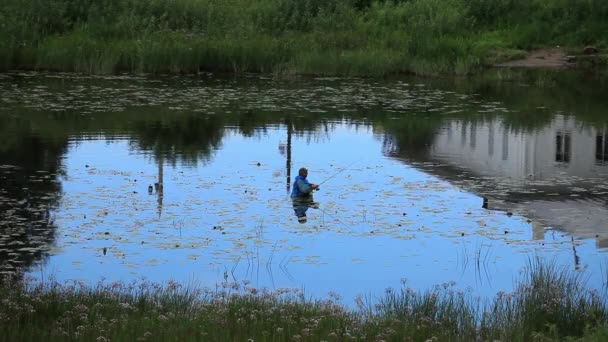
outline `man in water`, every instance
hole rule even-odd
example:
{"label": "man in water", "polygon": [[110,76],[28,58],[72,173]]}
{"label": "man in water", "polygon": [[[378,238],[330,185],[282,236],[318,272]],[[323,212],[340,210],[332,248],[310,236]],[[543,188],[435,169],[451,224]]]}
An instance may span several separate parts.
{"label": "man in water", "polygon": [[310,183],[306,178],[308,174],[308,170],[305,168],[299,168],[299,175],[295,178],[291,195],[291,199],[307,199],[312,201],[312,191],[319,188],[319,186],[315,184]]}
{"label": "man in water", "polygon": [[320,188],[317,184],[313,184],[309,182],[306,178],[308,174],[308,170],[305,168],[300,168],[299,175],[295,178],[291,195],[293,202],[294,211],[300,223],[304,223],[307,221],[306,212],[309,206],[313,207],[318,204],[313,202],[313,198],[312,194],[313,190]]}

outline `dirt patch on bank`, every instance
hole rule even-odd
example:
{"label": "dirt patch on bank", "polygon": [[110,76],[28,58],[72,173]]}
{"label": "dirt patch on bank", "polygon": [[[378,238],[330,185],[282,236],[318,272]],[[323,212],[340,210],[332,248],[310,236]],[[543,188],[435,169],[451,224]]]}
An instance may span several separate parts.
{"label": "dirt patch on bank", "polygon": [[515,60],[494,65],[497,67],[510,67],[533,68],[551,68],[558,69],[574,67],[576,65],[572,60],[572,58],[566,55],[565,51],[559,48],[553,48],[549,49],[543,49],[532,51],[523,59]]}

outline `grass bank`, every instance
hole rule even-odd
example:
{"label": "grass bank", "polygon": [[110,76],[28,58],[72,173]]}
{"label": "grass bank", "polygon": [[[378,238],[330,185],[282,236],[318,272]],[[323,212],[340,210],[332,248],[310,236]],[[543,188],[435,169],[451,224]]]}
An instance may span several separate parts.
{"label": "grass bank", "polygon": [[25,69],[71,71],[91,73],[141,72],[152,73],[191,73],[200,71],[263,72],[282,74],[307,74],[380,76],[394,73],[441,74],[470,74],[496,62],[522,55],[523,51],[537,47],[561,45],[580,50],[586,45],[593,44],[601,49],[608,46],[608,41],[604,32],[608,31],[608,2],[601,0],[219,0],[55,0],[50,4],[39,0],[4,0],[0,10],[0,69]]}
{"label": "grass bank", "polygon": [[188,287],[172,282],[162,285],[144,282],[122,283],[100,283],[94,286],[79,284],[4,282],[0,288],[0,339],[14,341],[31,340],[110,341],[158,340],[169,341],[200,340],[225,341],[335,341],[358,340],[466,341],[481,340],[525,341],[566,340],[604,341],[608,335],[608,308],[605,296],[585,288],[583,281],[575,274],[534,260],[513,293],[498,293],[491,302],[481,303],[469,294],[457,291],[449,283],[420,293],[411,289],[388,290],[375,304],[357,300],[357,309],[347,309],[340,304],[337,293],[322,301],[307,299],[301,291],[281,289],[272,292],[251,287],[246,283],[224,283],[213,289],[202,290],[192,286]]}

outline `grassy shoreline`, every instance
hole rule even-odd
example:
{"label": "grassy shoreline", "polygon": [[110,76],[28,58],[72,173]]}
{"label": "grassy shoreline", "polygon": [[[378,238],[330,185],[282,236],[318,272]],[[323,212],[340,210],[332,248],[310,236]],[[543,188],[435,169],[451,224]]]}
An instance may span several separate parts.
{"label": "grassy shoreline", "polygon": [[45,283],[4,282],[0,289],[0,340],[75,340],[118,341],[149,340],[318,341],[377,340],[448,341],[529,341],[570,340],[601,341],[608,337],[608,306],[606,296],[585,288],[583,280],[575,273],[536,260],[530,262],[526,275],[517,285],[512,293],[499,293],[489,302],[482,303],[467,293],[455,290],[452,283],[421,292],[407,288],[389,289],[376,303],[367,303],[358,298],[356,309],[348,309],[339,303],[339,294],[331,294],[327,300],[307,299],[301,291],[286,289],[272,291],[256,289],[245,283],[224,283],[213,289],[201,289],[172,282],[162,285],[145,282],[119,283],[100,283],[96,285]]}
{"label": "grassy shoreline", "polygon": [[559,45],[581,50],[583,46],[592,44],[601,49],[608,46],[605,33],[608,29],[608,3],[601,0],[499,0],[188,0],[54,0],[50,7],[36,0],[5,0],[0,11],[0,70],[18,69],[33,70],[72,71],[96,74],[107,74],[121,72],[170,73],[195,73],[201,71],[258,72],[281,74],[305,74],[359,76],[381,76],[398,73],[411,73],[425,75],[453,74],[460,75],[475,73],[497,62],[514,58],[533,48]]}

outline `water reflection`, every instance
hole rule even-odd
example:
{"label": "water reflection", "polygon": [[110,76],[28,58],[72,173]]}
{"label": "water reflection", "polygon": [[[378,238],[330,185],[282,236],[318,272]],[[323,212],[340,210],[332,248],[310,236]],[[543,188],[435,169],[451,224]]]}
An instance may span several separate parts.
{"label": "water reflection", "polygon": [[[131,137],[135,150],[147,151],[159,160],[159,181],[163,181],[160,175],[162,163],[174,165],[178,162],[186,162],[190,164],[195,164],[200,161],[206,162],[221,145],[223,127],[225,123],[214,116],[203,117],[191,114],[172,115],[163,111],[156,111],[152,113],[139,112],[139,118],[131,118],[126,129],[131,132]],[[124,121],[115,117],[114,120]]]}
{"label": "water reflection", "polygon": [[[600,109],[579,114],[567,102],[563,108],[539,108],[555,96],[534,94],[527,101],[518,88],[515,100],[506,85],[468,89],[432,87],[418,80],[378,81],[321,79],[282,84],[256,78],[242,80],[200,79],[92,78],[74,75],[9,76],[0,82],[0,166],[0,221],[3,270],[47,261],[47,273],[57,272],[63,280],[77,277],[93,280],[109,273],[119,279],[127,279],[136,273],[186,277],[194,272],[210,283],[228,268],[250,278],[252,265],[290,269],[291,276],[272,280],[272,285],[319,286],[353,292],[382,289],[410,274],[421,288],[459,278],[467,285],[469,270],[455,271],[455,260],[470,261],[482,252],[488,256],[486,276],[501,286],[511,281],[527,252],[558,253],[568,266],[596,271],[600,253],[584,239],[593,239],[597,247],[606,248],[608,208],[606,124],[598,119]],[[310,203],[289,202],[293,165],[307,165],[323,180],[349,165],[355,165],[347,176],[335,178],[321,194],[319,210],[310,210]],[[324,278],[322,284],[311,285],[307,280]],[[57,246],[50,261],[44,257]],[[353,187],[347,195],[340,190]]]}
{"label": "water reflection", "polygon": [[16,118],[11,119],[0,117],[0,135],[4,140],[0,147],[0,277],[7,275],[19,276],[32,265],[43,261],[48,255],[55,238],[57,228],[54,221],[54,212],[61,194],[60,171],[61,156],[66,152],[66,141],[44,141],[40,137],[32,135],[31,123],[24,122]]}
{"label": "water reflection", "polygon": [[596,158],[596,163],[602,165],[606,164],[608,161],[608,130],[606,126],[602,129],[598,130],[596,138],[595,154]]}
{"label": "water reflection", "polygon": [[[526,179],[551,180],[564,173],[581,178],[599,178],[606,170],[595,165],[596,157],[594,140],[599,130],[592,126],[581,126],[575,119],[558,115],[546,126],[542,129],[522,133],[510,131],[499,118],[484,122],[470,122],[459,120],[453,120],[444,124],[441,130],[434,138],[431,156],[455,164],[464,165],[480,174],[490,174],[515,180],[523,184]],[[465,138],[461,138],[457,145],[451,132],[464,132],[468,130],[472,133]],[[475,140],[492,141],[485,146],[476,144]],[[498,156],[494,152],[494,148],[502,151]]]}
{"label": "water reflection", "polygon": [[[507,210],[517,209],[527,216],[540,221],[544,226],[568,231],[580,238],[594,238],[601,241],[607,237],[608,215],[607,195],[608,165],[598,162],[598,156],[602,155],[604,129],[582,123],[571,117],[556,115],[552,121],[541,128],[525,132],[514,131],[499,117],[482,121],[454,120],[443,122],[441,127],[434,136],[427,156],[420,157],[405,150],[392,146],[387,150],[389,154],[423,162],[431,160],[444,166],[438,167],[425,167],[428,171],[441,175],[452,182],[488,198],[493,208]],[[478,141],[488,142],[481,146]]]}
{"label": "water reflection", "polygon": [[318,210],[319,204],[313,201],[312,196],[310,198],[302,199],[292,199],[293,209],[298,222],[302,224],[306,223],[308,219],[306,213],[309,208],[314,208]]}

